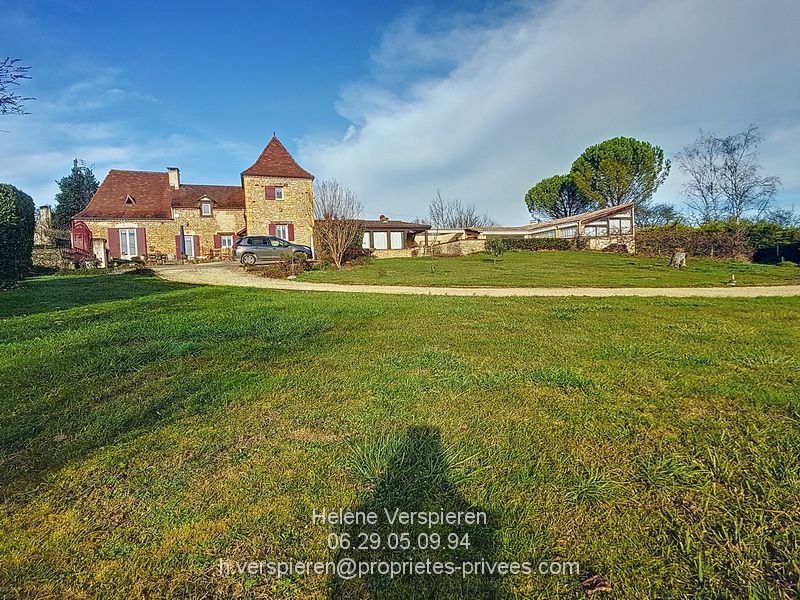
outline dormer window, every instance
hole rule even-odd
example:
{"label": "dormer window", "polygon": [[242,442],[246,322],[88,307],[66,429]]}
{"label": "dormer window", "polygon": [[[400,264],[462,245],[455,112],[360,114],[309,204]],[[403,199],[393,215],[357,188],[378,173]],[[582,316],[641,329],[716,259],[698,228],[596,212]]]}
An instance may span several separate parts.
{"label": "dormer window", "polygon": [[135,205],[135,200],[133,197],[128,194],[126,198],[125,203],[127,205]]}
{"label": "dormer window", "polygon": [[201,206],[201,215],[204,216],[211,216],[212,212],[212,206],[210,202],[202,202],[200,206]]}

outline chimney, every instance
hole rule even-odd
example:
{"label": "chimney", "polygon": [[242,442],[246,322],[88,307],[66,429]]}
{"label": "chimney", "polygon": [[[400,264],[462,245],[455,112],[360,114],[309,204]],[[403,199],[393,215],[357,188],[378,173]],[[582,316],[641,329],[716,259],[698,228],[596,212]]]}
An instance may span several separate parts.
{"label": "chimney", "polygon": [[39,221],[40,227],[50,228],[52,219],[51,208],[49,205],[44,205],[39,208]]}
{"label": "chimney", "polygon": [[180,185],[180,173],[179,168],[175,167],[167,167],[167,169],[169,180],[169,185],[175,189],[179,189]]}
{"label": "chimney", "polygon": [[386,223],[384,222],[388,222],[388,217],[382,214],[381,214],[379,218],[380,221]]}

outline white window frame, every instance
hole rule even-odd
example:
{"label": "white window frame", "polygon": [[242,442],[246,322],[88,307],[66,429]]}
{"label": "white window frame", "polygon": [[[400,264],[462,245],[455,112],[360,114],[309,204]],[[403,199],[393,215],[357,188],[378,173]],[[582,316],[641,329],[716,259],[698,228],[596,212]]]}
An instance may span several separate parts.
{"label": "white window frame", "polygon": [[371,232],[365,231],[363,235],[363,237],[362,248],[366,249],[370,249],[370,233]]}
{"label": "white window frame", "polygon": [[[120,252],[120,258],[128,258],[138,256],[138,252],[136,234],[136,228],[119,228]],[[132,247],[133,252],[130,251]]]}
{"label": "white window frame", "polygon": [[384,231],[376,231],[372,233],[373,241],[373,248],[377,250],[384,250],[389,249],[389,239],[388,232]]}
{"label": "white window frame", "polygon": [[194,245],[194,235],[184,235],[184,246],[183,250],[187,258],[195,258]]}
{"label": "white window frame", "polygon": [[277,201],[282,200],[284,199],[283,186],[275,186],[274,188],[275,196],[275,200]]}
{"label": "white window frame", "polygon": [[[405,237],[405,233],[401,231],[391,231],[389,237],[389,244],[391,249],[403,249],[405,244],[404,245]],[[399,244],[396,243],[399,241]]]}
{"label": "white window frame", "polygon": [[220,235],[220,245],[222,249],[228,249],[232,248],[233,242],[233,235]]}
{"label": "white window frame", "polygon": [[631,218],[609,218],[609,233],[612,235],[623,235],[630,234],[632,230]]}
{"label": "white window frame", "polygon": [[559,229],[559,237],[566,238],[573,238],[577,236],[577,226],[571,226],[567,227]]}
{"label": "white window frame", "polygon": [[[283,240],[288,241],[289,232],[289,228],[288,224],[275,224],[275,237]],[[281,235],[282,231],[286,235]]]}
{"label": "white window frame", "polygon": [[204,216],[211,216],[212,214],[212,206],[210,202],[202,202],[201,205],[201,215]]}

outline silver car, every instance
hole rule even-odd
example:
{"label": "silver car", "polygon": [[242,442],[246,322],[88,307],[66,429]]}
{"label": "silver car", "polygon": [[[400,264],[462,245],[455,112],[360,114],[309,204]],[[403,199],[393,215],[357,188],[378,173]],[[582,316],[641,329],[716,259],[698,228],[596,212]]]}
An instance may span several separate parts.
{"label": "silver car", "polygon": [[245,236],[234,242],[232,258],[239,261],[245,265],[253,265],[259,262],[267,262],[283,259],[287,254],[298,253],[304,253],[308,259],[312,258],[312,249],[308,246],[297,244],[272,236]]}

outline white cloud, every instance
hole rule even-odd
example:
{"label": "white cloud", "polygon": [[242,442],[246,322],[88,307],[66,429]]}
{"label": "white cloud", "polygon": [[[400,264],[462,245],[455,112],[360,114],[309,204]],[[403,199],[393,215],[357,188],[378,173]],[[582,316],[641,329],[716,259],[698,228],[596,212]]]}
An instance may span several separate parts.
{"label": "white cloud", "polygon": [[[373,78],[346,86],[336,110],[352,123],[338,139],[302,139],[300,159],[319,177],[334,177],[355,190],[370,212],[408,218],[425,214],[428,201],[438,187],[445,196],[473,203],[509,225],[529,218],[521,197],[540,178],[566,171],[584,147],[616,135],[629,135],[659,144],[670,156],[693,138],[699,128],[732,132],[751,123],[759,123],[766,138],[761,150],[765,170],[782,173],[789,198],[800,188],[796,165],[800,164],[800,72],[800,45],[795,29],[800,19],[800,3],[790,0],[768,2],[713,0],[698,2],[556,0],[545,8],[533,8],[495,19],[456,18],[453,28],[420,30],[423,19],[407,16],[390,27],[373,55]],[[655,200],[679,203],[681,175],[676,169]],[[410,70],[415,62],[424,67],[415,74]]]}

